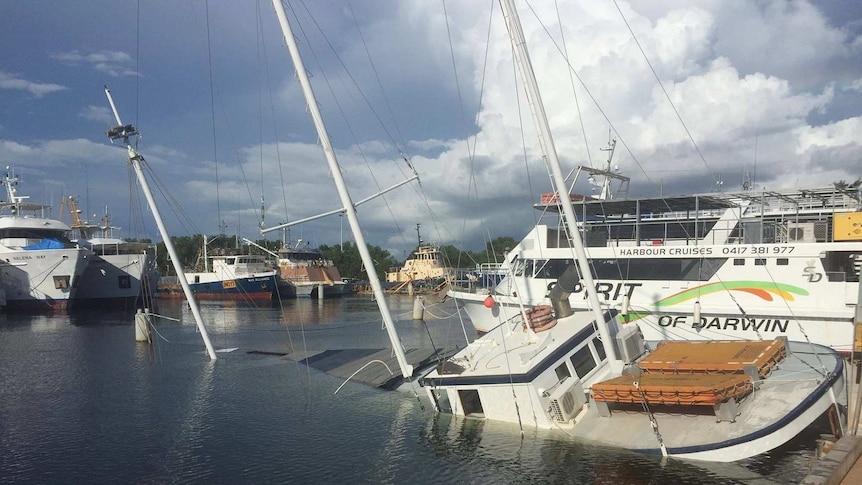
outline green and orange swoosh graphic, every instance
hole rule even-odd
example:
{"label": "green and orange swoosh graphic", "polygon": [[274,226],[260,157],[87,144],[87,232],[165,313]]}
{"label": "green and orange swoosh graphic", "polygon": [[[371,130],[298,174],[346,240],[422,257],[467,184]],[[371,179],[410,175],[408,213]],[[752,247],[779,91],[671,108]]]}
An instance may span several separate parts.
{"label": "green and orange swoosh graphic", "polygon": [[[714,293],[729,291],[739,291],[755,295],[766,301],[773,301],[773,295],[777,295],[788,301],[794,301],[794,295],[806,296],[810,293],[804,289],[793,285],[762,281],[729,281],[712,283],[685,290],[655,302],[654,307],[666,307],[675,305]],[[632,313],[629,317],[628,322],[645,317],[646,313]]]}

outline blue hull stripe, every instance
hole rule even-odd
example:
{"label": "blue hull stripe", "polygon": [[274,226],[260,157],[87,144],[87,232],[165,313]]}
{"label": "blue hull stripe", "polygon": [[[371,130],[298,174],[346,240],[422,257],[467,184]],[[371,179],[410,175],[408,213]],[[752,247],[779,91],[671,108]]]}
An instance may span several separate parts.
{"label": "blue hull stripe", "polygon": [[269,292],[273,292],[276,286],[275,276],[269,277],[264,277],[244,278],[235,280],[236,286],[232,288],[225,288],[222,281],[203,283],[190,283],[190,287],[194,293],[219,294],[251,294]]}

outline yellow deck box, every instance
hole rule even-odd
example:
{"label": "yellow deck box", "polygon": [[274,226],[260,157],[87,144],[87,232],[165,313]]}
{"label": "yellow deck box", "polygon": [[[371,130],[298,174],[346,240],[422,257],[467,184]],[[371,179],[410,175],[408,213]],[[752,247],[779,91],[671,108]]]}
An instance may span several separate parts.
{"label": "yellow deck box", "polygon": [[835,214],[833,224],[833,241],[855,241],[862,240],[862,212],[853,212],[855,213]]}

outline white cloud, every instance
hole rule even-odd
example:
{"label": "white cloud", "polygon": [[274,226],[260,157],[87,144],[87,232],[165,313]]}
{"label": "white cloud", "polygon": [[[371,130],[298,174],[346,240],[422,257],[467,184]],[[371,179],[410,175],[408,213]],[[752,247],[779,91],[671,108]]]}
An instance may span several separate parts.
{"label": "white cloud", "polygon": [[85,119],[104,123],[106,126],[114,123],[114,117],[108,108],[103,106],[95,106],[91,105],[86,107],[80,112],[78,116]]}
{"label": "white cloud", "polygon": [[81,52],[77,50],[67,52],[52,54],[52,58],[68,65],[85,65],[113,77],[138,76],[134,66],[134,59],[127,53],[119,51],[110,51],[104,50],[87,54]]}
{"label": "white cloud", "polygon": [[9,73],[0,71],[0,89],[15,90],[20,90],[25,91],[38,98],[51,93],[67,89],[66,87],[58,84],[48,83],[38,83],[26,80]]}

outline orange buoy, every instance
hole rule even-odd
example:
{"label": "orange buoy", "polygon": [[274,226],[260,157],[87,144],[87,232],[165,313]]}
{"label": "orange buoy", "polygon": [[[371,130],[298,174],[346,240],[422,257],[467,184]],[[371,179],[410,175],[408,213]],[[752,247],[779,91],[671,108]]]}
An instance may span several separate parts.
{"label": "orange buoy", "polygon": [[483,303],[485,307],[490,309],[491,308],[495,305],[495,301],[493,297],[489,295],[485,298]]}

